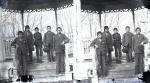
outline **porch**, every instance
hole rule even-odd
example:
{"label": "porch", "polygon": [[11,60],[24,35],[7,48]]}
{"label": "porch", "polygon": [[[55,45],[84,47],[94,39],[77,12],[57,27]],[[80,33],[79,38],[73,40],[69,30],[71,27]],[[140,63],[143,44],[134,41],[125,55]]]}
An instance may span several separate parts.
{"label": "porch", "polygon": [[[46,53],[44,53],[43,58],[43,63],[37,63],[36,60],[36,55],[34,50],[33,54],[34,52],[34,59],[33,63],[29,65],[29,68],[30,74],[34,76],[34,82],[40,82],[40,81],[44,82],[48,82],[69,81],[73,81],[75,80],[73,76],[74,72],[79,72],[78,77],[76,77],[76,79],[81,80],[86,80],[90,78],[90,77],[92,78],[96,76],[96,71],[95,73],[96,68],[95,55],[95,51],[94,49],[89,47],[89,45],[91,42],[91,40],[89,39],[85,40],[83,40],[84,45],[84,55],[83,57],[79,57],[83,60],[74,60],[72,50],[72,46],[71,42],[68,44],[66,44],[66,59],[65,57],[66,68],[65,75],[57,75],[55,71],[56,71],[56,63],[54,62],[51,63],[47,61],[47,57]],[[112,65],[107,67],[108,71],[107,76],[103,78],[99,78],[99,80],[108,80],[115,79],[132,78],[136,78],[136,76],[134,74],[134,63],[127,63],[126,60],[126,56],[127,55],[123,54],[122,59],[122,64],[116,64],[115,59],[114,51],[113,53],[112,51],[113,59]],[[11,47],[10,44],[13,38],[11,38],[11,39],[3,41],[4,45],[4,53],[6,53],[4,57],[4,60],[0,62],[1,66],[1,70],[5,71],[1,74],[2,78],[4,74],[5,75],[4,78],[8,78],[8,70],[9,68],[13,68],[16,69],[13,66],[14,53],[14,49],[12,48]],[[16,79],[16,74],[14,73],[13,81],[14,80]],[[74,71],[74,69],[75,63],[76,65],[76,71]],[[88,70],[93,70],[93,74],[90,73],[92,72]],[[71,38],[73,36],[66,35]],[[9,47],[10,47],[9,49],[5,49]],[[76,61],[76,63],[74,62]]]}

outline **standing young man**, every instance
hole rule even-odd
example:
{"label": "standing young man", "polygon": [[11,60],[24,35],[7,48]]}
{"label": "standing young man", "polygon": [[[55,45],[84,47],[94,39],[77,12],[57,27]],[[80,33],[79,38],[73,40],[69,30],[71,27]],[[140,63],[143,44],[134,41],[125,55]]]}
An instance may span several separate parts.
{"label": "standing young man", "polygon": [[107,49],[106,61],[108,65],[110,65],[112,61],[112,56],[111,52],[113,51],[113,42],[111,32],[110,34],[108,26],[104,26],[104,30],[103,35],[106,41]]}
{"label": "standing young man", "polygon": [[125,29],[126,31],[123,35],[122,45],[128,50],[126,54],[127,60],[127,62],[133,62],[132,49],[132,37],[134,36],[133,33],[130,32],[130,27],[128,26],[127,25]]}
{"label": "standing young man", "polygon": [[53,51],[54,46],[53,48],[54,44],[54,38],[55,34],[51,31],[51,26],[47,26],[47,31],[44,35],[44,39],[43,44],[44,42],[44,47],[47,48],[48,52],[47,50],[48,61],[50,62],[54,62],[54,57],[53,53],[54,49]]}
{"label": "standing young man", "polygon": [[18,31],[18,37],[14,39],[14,40],[11,44],[12,47],[13,45],[16,49],[16,53],[15,57],[17,65],[17,71],[18,77],[17,81],[20,81],[21,76],[28,75],[28,73],[27,68],[28,70],[27,65],[27,61],[28,49],[26,39],[24,39],[23,34],[23,32],[22,31]]}
{"label": "standing young man", "polygon": [[115,28],[112,30],[114,31],[113,38],[113,44],[115,49],[116,63],[121,63],[121,55],[122,57],[121,48],[121,37],[119,33],[118,34],[118,30],[119,29]]}
{"label": "standing young man", "polygon": [[133,37],[132,43],[133,42],[132,44],[134,45],[132,47],[134,48],[132,48],[135,55],[135,74],[140,74],[144,72],[144,59],[143,61],[144,55],[144,44],[148,43],[148,39],[142,34],[141,33],[141,28],[137,27],[139,28],[136,28],[136,33]]}
{"label": "standing young man", "polygon": [[62,29],[63,28],[59,27],[55,30],[57,30],[57,33],[54,38],[54,47],[56,54],[56,73],[59,74],[64,74],[65,72],[65,44],[69,42],[69,38],[64,34],[62,33]]}
{"label": "standing young man", "polygon": [[102,77],[106,76],[106,65],[105,61],[107,48],[106,46],[106,42],[105,38],[102,37],[102,32],[98,31],[100,32],[97,32],[97,38],[93,40],[91,44],[89,45],[91,46],[95,48],[96,48],[96,54],[98,62],[97,71],[98,77],[102,76]]}
{"label": "standing young man", "polygon": [[27,46],[29,50],[29,54],[28,59],[31,63],[33,60],[33,55],[32,51],[34,51],[34,40],[32,32],[31,33],[29,25],[26,25],[25,28],[24,34],[24,38],[25,38],[27,42]]}
{"label": "standing young man", "polygon": [[34,37],[34,41],[35,39],[34,43],[36,50],[37,62],[42,62],[42,58],[43,54],[42,47],[43,42],[42,41],[42,35],[39,31],[39,28],[37,26],[35,29]]}

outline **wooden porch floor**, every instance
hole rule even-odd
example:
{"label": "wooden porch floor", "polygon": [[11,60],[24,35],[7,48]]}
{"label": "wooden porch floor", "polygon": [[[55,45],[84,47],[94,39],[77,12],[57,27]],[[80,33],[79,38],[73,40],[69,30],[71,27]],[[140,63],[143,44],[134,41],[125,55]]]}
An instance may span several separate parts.
{"label": "wooden porch floor", "polygon": [[108,73],[108,75],[106,77],[102,78],[99,79],[114,79],[112,78],[116,79],[120,79],[124,78],[122,79],[131,78],[135,78],[136,77],[134,73],[135,71],[135,62],[130,62],[129,64],[126,60],[126,56],[124,53],[122,56],[122,61],[121,59],[122,63],[120,64],[116,64],[115,60],[115,56],[113,53],[113,58],[112,65],[111,65],[107,67]]}
{"label": "wooden porch floor", "polygon": [[[30,74],[34,75],[34,82],[42,82],[57,83],[72,83],[71,78],[72,77],[71,74],[68,74],[68,77],[71,77],[68,79],[64,76],[56,75],[55,70],[56,72],[56,66],[55,68],[56,63],[54,62],[49,62],[47,61],[47,57],[45,54],[43,57],[43,63],[37,63],[36,61],[36,57],[34,54],[34,59],[33,63],[29,65]],[[128,63],[127,64],[125,55],[123,55],[122,62],[122,64],[116,64],[114,60],[113,61],[112,65],[108,67],[108,76],[107,76],[104,78],[99,78],[100,81],[105,80],[110,80],[114,78],[115,79],[127,79],[125,78],[129,79],[127,78],[133,79],[135,78],[134,71],[134,64],[136,63],[132,62],[134,63]],[[8,63],[9,63],[9,67],[11,63],[12,66],[12,62],[6,62],[2,62],[1,64],[0,62],[1,69],[2,71],[4,64],[6,67]],[[89,81],[84,82],[86,81],[82,81],[79,83],[86,83]],[[122,82],[120,83],[124,83],[126,82]],[[62,81],[66,80],[65,81],[65,82]],[[114,54],[113,57],[114,59]],[[60,80],[59,82],[57,81]],[[117,83],[119,83],[118,81]],[[137,83],[136,81],[135,83]]]}

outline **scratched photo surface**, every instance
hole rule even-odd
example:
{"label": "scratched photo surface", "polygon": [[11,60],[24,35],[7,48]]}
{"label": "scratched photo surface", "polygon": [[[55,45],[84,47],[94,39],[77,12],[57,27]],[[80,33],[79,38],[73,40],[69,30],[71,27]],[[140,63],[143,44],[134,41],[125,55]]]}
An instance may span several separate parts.
{"label": "scratched photo surface", "polygon": [[146,0],[0,0],[0,82],[17,83],[21,82],[22,79],[21,76],[27,75],[27,79],[28,77],[34,78],[29,82],[31,83],[45,82],[52,83],[95,83],[138,83],[143,81],[137,78],[141,77],[144,71],[148,71],[150,66],[150,42],[149,44],[150,36],[150,11],[147,6],[145,7],[144,5]]}

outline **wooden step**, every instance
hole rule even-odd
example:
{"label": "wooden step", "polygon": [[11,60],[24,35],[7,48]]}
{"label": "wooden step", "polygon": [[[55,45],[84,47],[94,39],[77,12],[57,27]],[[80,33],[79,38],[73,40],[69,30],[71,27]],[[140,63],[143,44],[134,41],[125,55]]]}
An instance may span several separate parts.
{"label": "wooden step", "polygon": [[35,63],[31,65],[27,68],[32,69],[37,69],[38,71],[38,69],[42,70],[49,69],[56,69],[56,64],[54,63]]}
{"label": "wooden step", "polygon": [[32,75],[36,78],[47,77],[55,77],[56,76],[56,72],[55,74],[56,70],[54,69],[47,69],[43,70],[32,70],[28,71],[30,72],[30,75]]}

